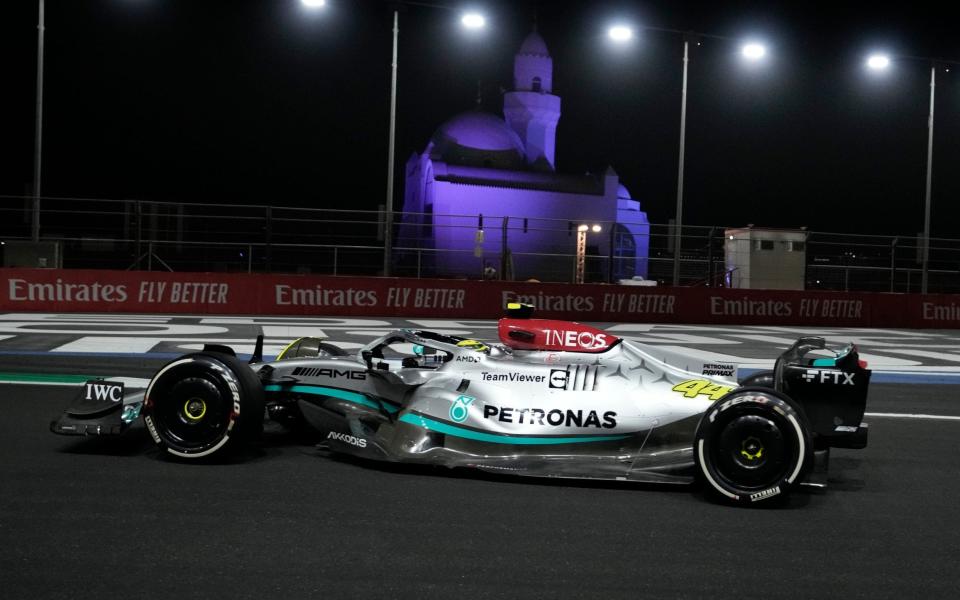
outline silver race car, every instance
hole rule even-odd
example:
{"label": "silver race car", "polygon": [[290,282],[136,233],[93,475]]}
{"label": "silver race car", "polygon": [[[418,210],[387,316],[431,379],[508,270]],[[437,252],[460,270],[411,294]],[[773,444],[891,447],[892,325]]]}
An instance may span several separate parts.
{"label": "silver race car", "polygon": [[240,361],[229,347],[211,345],[169,363],[155,374],[145,392],[125,394],[122,382],[87,381],[73,406],[50,426],[56,434],[119,435],[141,417],[158,448],[181,460],[196,460],[223,455],[255,440],[262,430],[265,416],[292,429],[307,427],[318,432],[323,449],[373,460],[464,467],[518,475],[670,483],[701,482],[710,494],[727,502],[751,504],[780,498],[800,485],[823,486],[830,447],[865,448],[868,429],[863,419],[870,374],[853,345],[826,353],[823,338],[802,338],[777,359],[774,370],[755,373],[739,381],[737,365],[704,361],[619,338],[605,331],[578,323],[530,318],[532,308],[514,305],[498,325],[499,345],[421,330],[402,329],[381,337],[352,355],[315,337],[294,341],[273,362],[262,362],[262,336],[250,364]]}

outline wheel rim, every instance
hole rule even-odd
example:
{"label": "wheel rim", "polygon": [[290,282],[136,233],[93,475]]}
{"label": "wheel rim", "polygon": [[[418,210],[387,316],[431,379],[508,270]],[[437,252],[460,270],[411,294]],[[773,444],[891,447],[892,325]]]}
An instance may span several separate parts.
{"label": "wheel rim", "polygon": [[188,423],[198,423],[202,421],[207,411],[207,406],[205,401],[201,398],[193,397],[186,401],[183,408],[183,415]]}
{"label": "wheel rim", "polygon": [[711,454],[718,476],[732,487],[745,490],[757,490],[769,487],[780,481],[788,472],[795,456],[786,422],[772,414],[734,414],[719,425],[717,441]]}
{"label": "wheel rim", "polygon": [[232,410],[232,399],[222,382],[206,373],[201,373],[195,376],[180,379],[174,382],[165,390],[156,390],[155,396],[160,398],[154,410],[154,420],[159,435],[171,445],[186,451],[200,451],[210,447],[219,442],[227,431]]}

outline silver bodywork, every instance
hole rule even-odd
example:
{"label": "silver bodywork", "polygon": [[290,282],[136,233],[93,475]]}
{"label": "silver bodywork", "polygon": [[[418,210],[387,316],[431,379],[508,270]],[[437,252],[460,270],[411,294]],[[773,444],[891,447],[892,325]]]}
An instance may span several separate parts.
{"label": "silver bodywork", "polygon": [[701,417],[711,404],[737,386],[735,365],[706,364],[696,359],[623,340],[601,353],[518,350],[503,346],[462,347],[456,339],[413,330],[399,330],[370,343],[354,357],[328,357],[282,360],[256,365],[269,401],[295,402],[308,422],[321,431],[330,450],[382,460],[426,463],[538,476],[614,479],[654,482],[688,482],[692,480],[694,435]]}

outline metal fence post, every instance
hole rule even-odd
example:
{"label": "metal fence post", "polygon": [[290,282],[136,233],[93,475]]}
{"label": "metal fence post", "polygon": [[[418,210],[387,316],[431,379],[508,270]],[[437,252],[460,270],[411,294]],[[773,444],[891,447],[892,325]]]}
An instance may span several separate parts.
{"label": "metal fence post", "polygon": [[707,280],[706,287],[712,287],[714,283],[714,261],[713,244],[715,228],[711,227],[708,233],[707,250],[708,257],[707,272]]}
{"label": "metal fence post", "polygon": [[614,240],[616,225],[616,223],[612,222],[610,224],[608,258],[607,283],[614,283],[614,272],[615,274],[614,262],[615,240]]}
{"label": "metal fence post", "polygon": [[501,238],[500,268],[499,271],[499,279],[504,280],[507,268],[508,238],[508,230],[509,216],[502,217]]}
{"label": "metal fence post", "polygon": [[136,200],[135,205],[136,233],[136,246],[135,250],[136,254],[136,268],[138,271],[141,267],[142,255],[142,204],[140,200]]}
{"label": "metal fence post", "polygon": [[266,272],[268,273],[272,272],[272,207],[266,207],[265,216],[266,221],[265,226],[265,240],[266,244],[265,248]]}
{"label": "metal fence post", "polygon": [[175,225],[176,233],[176,240],[178,243],[175,247],[177,254],[181,253],[183,249],[181,242],[183,241],[184,221],[184,209],[183,204],[177,202],[176,207]]}
{"label": "metal fence post", "polygon": [[890,274],[890,293],[894,292],[895,287],[896,267],[896,249],[898,241],[898,237],[895,237],[892,241],[891,245]]}

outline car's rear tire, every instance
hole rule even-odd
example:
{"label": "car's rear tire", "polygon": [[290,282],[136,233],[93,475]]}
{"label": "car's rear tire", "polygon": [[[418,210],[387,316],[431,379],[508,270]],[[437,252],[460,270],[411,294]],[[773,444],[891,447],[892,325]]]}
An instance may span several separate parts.
{"label": "car's rear tire", "polygon": [[261,383],[249,366],[233,356],[216,352],[203,352],[184,356],[169,363],[156,374],[148,386],[144,401],[144,421],[153,440],[160,449],[180,459],[193,460],[229,454],[256,439],[262,431],[264,414],[264,393]]}
{"label": "car's rear tire", "polygon": [[304,337],[296,340],[290,344],[278,355],[277,360],[281,360],[297,358],[309,358],[333,356],[347,356],[348,354],[345,350],[333,344],[324,342],[322,338],[310,337]]}
{"label": "car's rear tire", "polygon": [[746,388],[737,390],[714,404],[703,416],[695,436],[694,453],[698,476],[708,492],[723,500],[741,504],[767,502],[786,495],[802,480],[810,466],[813,449],[810,433],[804,415],[795,409],[789,400],[773,390],[762,388]]}

